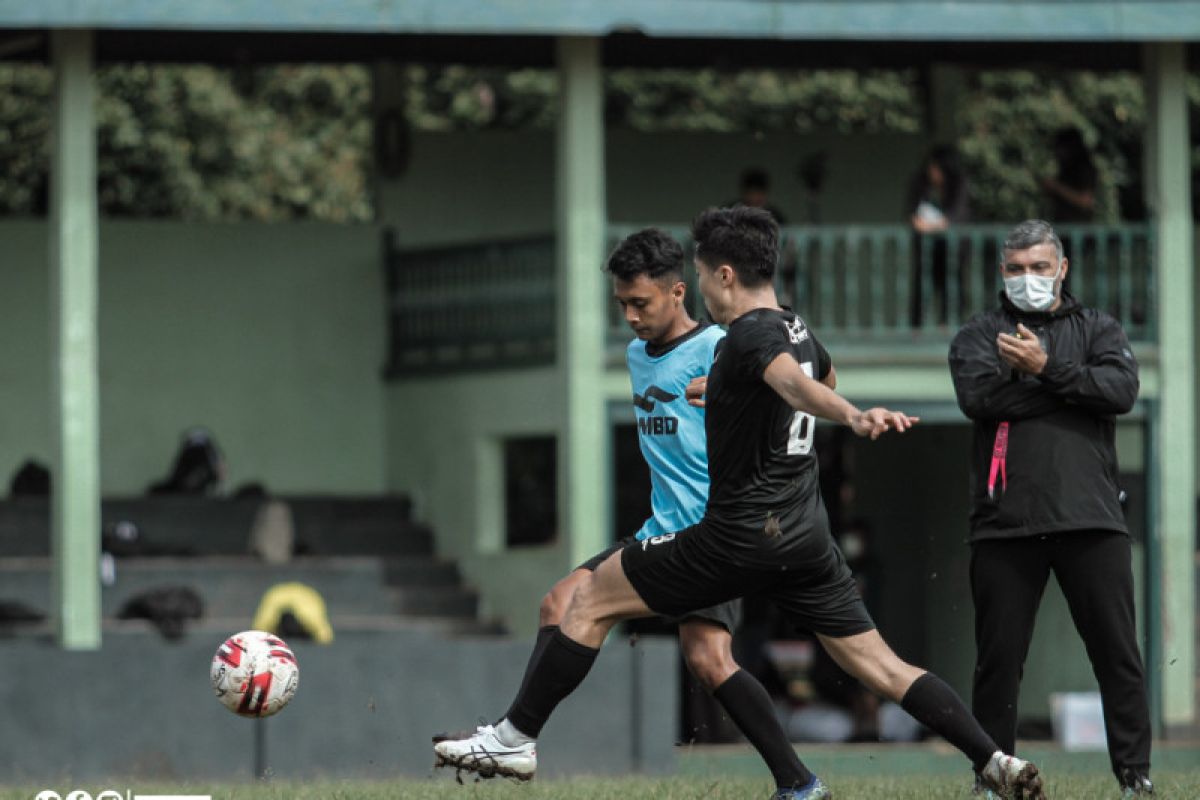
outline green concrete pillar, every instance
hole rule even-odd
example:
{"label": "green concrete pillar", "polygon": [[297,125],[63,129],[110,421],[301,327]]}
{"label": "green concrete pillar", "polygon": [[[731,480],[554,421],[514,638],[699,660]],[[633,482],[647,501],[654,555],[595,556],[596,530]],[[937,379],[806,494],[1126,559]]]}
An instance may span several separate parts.
{"label": "green concrete pillar", "polygon": [[602,264],[606,218],[605,197],[603,86],[599,40],[592,38],[561,38],[557,44],[561,110],[557,133],[556,178],[558,365],[564,385],[566,411],[560,444],[560,516],[563,533],[568,537],[568,563],[576,564],[604,548],[609,538],[608,510],[604,502],[609,450],[603,387],[605,334],[603,298],[605,290]]}
{"label": "green concrete pillar", "polygon": [[53,97],[50,202],[51,405],[53,494],[51,500],[53,615],[59,644],[66,649],[96,649],[101,645],[99,577],[100,513],[97,340],[98,207],[96,185],[96,141],[92,87],[93,36],[91,31],[54,31],[50,39],[56,90]]}
{"label": "green concrete pillar", "polygon": [[1162,723],[1166,727],[1190,725],[1195,718],[1194,547],[1196,524],[1196,453],[1195,360],[1192,301],[1195,263],[1190,188],[1188,114],[1185,86],[1185,46],[1179,42],[1146,44],[1145,70],[1149,123],[1146,138],[1147,198],[1155,223],[1155,263],[1157,271],[1158,332],[1161,384],[1156,431],[1157,481],[1150,488],[1157,513],[1150,532],[1150,578],[1157,581],[1161,618],[1147,621],[1152,633],[1159,637],[1160,646],[1149,648],[1161,654],[1161,662],[1148,664],[1151,671],[1159,670]]}

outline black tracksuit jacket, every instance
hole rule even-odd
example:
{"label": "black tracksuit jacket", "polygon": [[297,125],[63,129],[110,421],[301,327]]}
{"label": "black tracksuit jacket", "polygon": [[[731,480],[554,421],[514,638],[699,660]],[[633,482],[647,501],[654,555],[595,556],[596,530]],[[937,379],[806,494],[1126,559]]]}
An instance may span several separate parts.
{"label": "black tracksuit jacket", "polygon": [[[1124,331],[1111,315],[1081,305],[1064,290],[1060,307],[1052,312],[1019,311],[1002,292],[1000,308],[975,316],[955,336],[948,356],[959,407],[973,422],[971,540],[1023,537],[1064,531],[1097,530],[1128,532],[1119,500],[1118,470],[1115,446],[1115,416],[1130,411],[1139,389],[1137,364]],[[1049,357],[1043,372],[1036,377],[1010,368],[998,355],[997,334],[1015,333],[1019,321],[1038,336]],[[1001,421],[1010,423],[1005,463],[1006,483],[998,476],[991,498],[987,489],[997,431]]]}

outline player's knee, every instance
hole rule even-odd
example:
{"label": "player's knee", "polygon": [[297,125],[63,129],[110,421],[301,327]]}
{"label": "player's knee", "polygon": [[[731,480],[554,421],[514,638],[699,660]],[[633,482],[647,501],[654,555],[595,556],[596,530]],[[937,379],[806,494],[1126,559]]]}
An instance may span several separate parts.
{"label": "player's knee", "polygon": [[592,573],[576,584],[570,594],[562,604],[560,619],[566,616],[568,612],[577,620],[591,622],[599,621],[597,601],[598,597],[595,585],[595,575]]}
{"label": "player's knee", "polygon": [[570,599],[559,587],[555,585],[542,599],[539,609],[539,623],[541,627],[560,624]]}
{"label": "player's knee", "polygon": [[739,668],[732,655],[729,637],[715,635],[699,639],[687,639],[682,642],[685,661],[689,669],[699,682],[709,691],[715,690]]}
{"label": "player's knee", "polygon": [[577,570],[556,583],[542,599],[539,609],[539,620],[542,627],[553,625],[560,625],[570,605],[579,586],[593,575],[591,571]]}

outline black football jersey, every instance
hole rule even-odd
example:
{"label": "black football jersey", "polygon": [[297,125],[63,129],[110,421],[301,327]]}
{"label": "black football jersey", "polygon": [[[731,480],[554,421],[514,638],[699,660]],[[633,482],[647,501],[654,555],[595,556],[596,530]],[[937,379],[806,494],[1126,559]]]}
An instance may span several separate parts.
{"label": "black football jersey", "polygon": [[827,534],[827,519],[820,500],[817,459],[813,446],[815,420],[811,415],[796,411],[763,380],[766,367],[783,352],[791,354],[807,374],[818,380],[825,378],[831,369],[831,358],[799,316],[789,310],[756,309],[734,320],[718,348],[708,379],[706,399],[706,427],[710,489],[705,521],[721,534],[722,543],[735,552],[730,554],[743,563],[775,564],[806,549],[805,537],[817,527]]}

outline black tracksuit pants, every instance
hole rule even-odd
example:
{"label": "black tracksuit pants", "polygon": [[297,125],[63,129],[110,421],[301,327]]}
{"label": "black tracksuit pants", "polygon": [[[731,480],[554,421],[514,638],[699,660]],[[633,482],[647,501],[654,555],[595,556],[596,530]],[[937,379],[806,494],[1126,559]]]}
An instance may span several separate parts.
{"label": "black tracksuit pants", "polygon": [[1100,690],[1110,758],[1115,773],[1125,766],[1149,771],[1151,731],[1143,666],[1137,644],[1130,539],[1122,532],[1078,531],[1009,539],[984,540],[973,542],[970,573],[975,612],[976,664],[973,689],[973,714],[1005,753],[1014,753],[1019,686],[1038,608],[1051,570],[1061,586],[1075,625],[1082,638]]}

